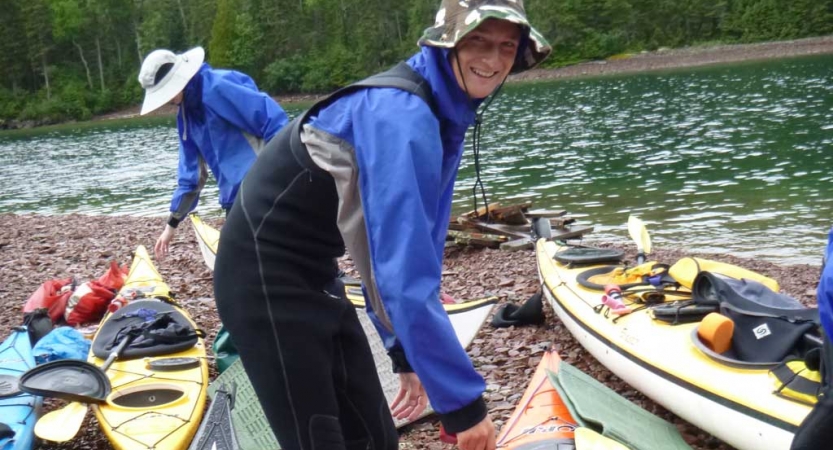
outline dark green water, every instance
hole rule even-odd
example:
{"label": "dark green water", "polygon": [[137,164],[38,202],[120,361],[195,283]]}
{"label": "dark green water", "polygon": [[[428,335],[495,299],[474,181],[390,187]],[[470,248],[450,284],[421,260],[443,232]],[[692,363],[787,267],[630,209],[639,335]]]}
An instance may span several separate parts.
{"label": "dark green water", "polygon": [[[650,230],[655,245],[762,258],[773,262],[819,264],[827,232],[833,221],[833,62],[830,57],[792,59],[650,74],[510,85],[485,115],[480,171],[491,201],[510,203],[531,200],[537,208],[566,209],[583,224],[597,227],[590,240],[628,240],[626,224],[629,213],[639,214]],[[0,212],[57,214],[72,213],[164,216],[175,182],[177,142],[173,118],[126,121],[0,135]],[[460,172],[455,207],[459,212],[472,207],[471,190],[475,178],[471,151],[470,147]],[[198,211],[206,215],[218,214],[217,190],[209,184]]]}

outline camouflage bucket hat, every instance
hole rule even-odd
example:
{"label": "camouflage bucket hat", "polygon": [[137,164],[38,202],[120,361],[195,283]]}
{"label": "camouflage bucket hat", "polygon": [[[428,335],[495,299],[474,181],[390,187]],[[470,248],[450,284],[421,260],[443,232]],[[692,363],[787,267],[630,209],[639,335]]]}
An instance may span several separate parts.
{"label": "camouflage bucket hat", "polygon": [[443,0],[437,15],[435,25],[426,29],[419,41],[419,45],[447,48],[452,48],[468,33],[476,28],[484,21],[489,18],[504,20],[520,25],[528,34],[527,44],[517,58],[511,72],[516,73],[531,69],[546,58],[553,50],[544,37],[529,24],[523,4],[523,0]]}

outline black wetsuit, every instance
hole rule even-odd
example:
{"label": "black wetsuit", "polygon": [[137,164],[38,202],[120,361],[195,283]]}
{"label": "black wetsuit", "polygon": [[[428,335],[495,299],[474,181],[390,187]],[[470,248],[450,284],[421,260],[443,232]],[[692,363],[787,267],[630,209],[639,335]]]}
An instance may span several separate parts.
{"label": "black wetsuit", "polygon": [[236,200],[223,227],[215,267],[215,295],[220,318],[230,334],[265,413],[282,447],[288,450],[366,449],[391,450],[398,448],[398,435],[377,374],[372,352],[354,307],[346,297],[343,285],[337,279],[338,268],[334,259],[344,254],[345,246],[337,226],[338,196],[332,176],[317,167],[304,151],[292,151],[291,139],[298,139],[299,128],[296,122],[305,120],[306,115],[285,127],[264,149],[242,183]]}

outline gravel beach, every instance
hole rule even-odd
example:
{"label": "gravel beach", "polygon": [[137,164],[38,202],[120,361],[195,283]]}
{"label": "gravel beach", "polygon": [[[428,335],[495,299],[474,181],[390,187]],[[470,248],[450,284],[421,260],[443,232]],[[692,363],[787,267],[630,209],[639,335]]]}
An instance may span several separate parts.
{"label": "gravel beach", "polygon": [[[87,281],[104,273],[112,259],[123,264],[131,262],[131,252],[140,244],[150,249],[163,225],[163,219],[120,216],[85,216],[81,215],[49,216],[0,214],[0,335],[4,336],[22,320],[21,308],[31,293],[46,280],[73,276],[80,281]],[[544,325],[495,329],[486,324],[468,351],[475,365],[486,378],[488,387],[486,400],[498,428],[507,420],[524,390],[544,350],[553,347],[565,361],[588,373],[630,400],[676,425],[688,443],[695,449],[727,449],[731,448],[675,416],[631,388],[585,352],[546,305],[547,319]],[[461,300],[495,294],[502,302],[521,303],[538,290],[534,251],[503,252],[498,250],[454,247],[446,250],[443,291]],[[211,344],[220,326],[212,296],[212,274],[204,264],[189,224],[184,223],[173,244],[171,253],[166,259],[157,263],[158,269],[182,303],[206,332]],[[744,260],[723,255],[700,255],[740,265],[776,279],[781,283],[783,292],[811,305],[814,301],[819,272],[818,266],[778,266],[757,260]],[[439,443],[439,423],[435,416],[430,416],[401,430],[401,448],[422,449],[450,448]],[[94,415],[90,412],[85,426],[74,441],[59,445],[43,443],[38,449],[109,449],[109,445],[98,427]],[[671,264],[684,255],[672,249],[655,249],[652,259]],[[621,246],[630,261],[635,260],[635,248],[623,241]],[[345,257],[340,264],[349,273],[354,274],[351,261]],[[62,406],[63,401],[47,401],[47,410]],[[217,375],[212,365],[211,379]]]}

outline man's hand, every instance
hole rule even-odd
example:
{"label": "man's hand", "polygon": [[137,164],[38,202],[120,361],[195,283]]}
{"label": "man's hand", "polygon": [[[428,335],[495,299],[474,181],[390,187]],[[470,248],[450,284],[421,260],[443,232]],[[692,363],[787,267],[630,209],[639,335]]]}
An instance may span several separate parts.
{"label": "man's hand", "polygon": [[173,238],[176,229],[170,226],[171,225],[166,225],[165,229],[156,242],[154,247],[154,251],[157,259],[160,260],[164,258],[169,251],[169,245]]}
{"label": "man's hand", "polygon": [[399,373],[400,389],[390,408],[395,419],[403,419],[407,418],[410,421],[416,420],[425,409],[428,403],[427,395],[419,379],[415,373]]}
{"label": "man's hand", "polygon": [[457,443],[460,450],[496,450],[496,444],[495,427],[488,415],[481,422],[469,429],[457,434]]}

